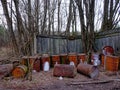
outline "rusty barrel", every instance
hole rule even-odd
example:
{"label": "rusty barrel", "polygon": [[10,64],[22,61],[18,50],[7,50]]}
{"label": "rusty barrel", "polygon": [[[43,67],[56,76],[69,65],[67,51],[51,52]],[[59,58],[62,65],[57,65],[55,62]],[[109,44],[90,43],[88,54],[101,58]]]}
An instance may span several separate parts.
{"label": "rusty barrel", "polygon": [[103,49],[103,54],[106,55],[113,55],[114,54],[114,50],[112,46],[105,46]]}
{"label": "rusty barrel", "polygon": [[70,53],[68,56],[69,63],[71,64],[73,62],[76,67],[78,62],[77,59],[77,55],[74,53]]}
{"label": "rusty barrel", "polygon": [[54,76],[58,76],[59,78],[59,76],[68,77],[72,78],[75,77],[76,73],[76,69],[75,66],[71,65],[63,64],[56,64],[54,67],[53,74]]}
{"label": "rusty barrel", "polygon": [[29,66],[28,65],[29,62],[32,67],[34,62],[37,58],[36,56],[23,56],[21,62],[22,66],[23,65]]}
{"label": "rusty barrel", "polygon": [[80,63],[79,65],[78,63],[77,70],[78,72],[88,76],[91,78],[96,79],[94,78],[98,78],[99,74],[99,72],[98,68],[92,65],[88,64]]}
{"label": "rusty barrel", "polygon": [[53,68],[55,64],[60,64],[60,56],[58,55],[54,55],[50,56],[52,57],[52,66]]}
{"label": "rusty barrel", "polygon": [[63,64],[68,64],[69,62],[67,56],[67,54],[60,54],[60,63]]}
{"label": "rusty barrel", "polygon": [[81,62],[85,62],[86,60],[86,54],[82,53],[77,55],[78,57],[78,64]]}
{"label": "rusty barrel", "polygon": [[106,65],[106,70],[109,71],[118,71],[119,64],[120,58],[117,56],[107,55],[106,58],[106,63],[105,67]]}
{"label": "rusty barrel", "polygon": [[41,69],[43,70],[46,63],[49,63],[49,68],[50,66],[50,56],[47,54],[43,54],[41,58]]}
{"label": "rusty barrel", "polygon": [[41,56],[38,56],[35,60],[33,64],[33,70],[37,71],[35,72],[40,72],[40,66],[41,62],[40,64]]}
{"label": "rusty barrel", "polygon": [[28,69],[27,70],[27,66],[23,65],[20,65],[15,68],[14,69],[12,72],[12,76],[15,78],[21,78],[25,77],[26,74]]}
{"label": "rusty barrel", "polygon": [[40,70],[40,60],[41,56],[24,56],[23,58],[22,56],[21,64],[24,65],[28,66],[28,62],[29,63],[33,70],[37,71],[38,73]]}

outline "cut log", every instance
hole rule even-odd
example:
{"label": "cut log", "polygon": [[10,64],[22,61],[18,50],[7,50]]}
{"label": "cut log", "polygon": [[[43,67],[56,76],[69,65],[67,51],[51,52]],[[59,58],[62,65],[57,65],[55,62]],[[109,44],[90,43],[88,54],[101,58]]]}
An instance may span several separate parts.
{"label": "cut log", "polygon": [[91,78],[96,79],[94,78],[98,78],[99,74],[99,72],[98,68],[92,65],[88,64],[81,63],[77,66],[77,70],[78,72],[88,76]]}
{"label": "cut log", "polygon": [[10,74],[13,69],[13,64],[3,64],[5,65],[0,65],[0,79],[1,79],[5,76],[9,74]]}
{"label": "cut log", "polygon": [[76,73],[76,69],[75,66],[71,65],[60,64],[56,64],[54,67],[53,75],[56,76],[60,77],[58,76],[68,77],[72,78],[75,77]]}

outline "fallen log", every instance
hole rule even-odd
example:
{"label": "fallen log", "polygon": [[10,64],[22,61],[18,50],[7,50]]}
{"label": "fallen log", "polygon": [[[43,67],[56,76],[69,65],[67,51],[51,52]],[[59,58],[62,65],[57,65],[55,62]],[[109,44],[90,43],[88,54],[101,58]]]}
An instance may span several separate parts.
{"label": "fallen log", "polygon": [[80,85],[93,84],[101,84],[108,83],[116,81],[120,82],[120,79],[110,79],[106,80],[101,80],[97,81],[99,80],[95,81],[86,81],[76,82],[68,83],[68,85]]}
{"label": "fallen log", "polygon": [[69,85],[80,85],[93,84],[101,84],[113,82],[115,80],[102,80],[100,81],[88,81],[82,82],[84,81],[81,82],[77,82],[67,84]]}
{"label": "fallen log", "polygon": [[3,64],[5,65],[0,65],[0,79],[1,79],[5,76],[9,74],[10,74],[13,69],[13,64]]}
{"label": "fallen log", "polygon": [[81,63],[77,66],[77,70],[78,72],[88,76],[93,79],[98,78],[99,74],[99,72],[98,68],[92,65],[88,64]]}
{"label": "fallen log", "polygon": [[75,77],[76,73],[76,69],[75,66],[71,65],[60,64],[56,64],[54,67],[53,75],[56,76],[60,77],[58,76],[68,77],[72,78]]}

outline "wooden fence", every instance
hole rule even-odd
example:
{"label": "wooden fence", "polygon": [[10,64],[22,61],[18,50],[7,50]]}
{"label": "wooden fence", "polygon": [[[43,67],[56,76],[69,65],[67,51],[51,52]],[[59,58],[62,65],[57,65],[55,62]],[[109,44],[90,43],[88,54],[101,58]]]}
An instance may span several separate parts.
{"label": "wooden fence", "polygon": [[[78,53],[82,53],[83,51],[82,45],[81,38],[79,37],[74,40],[69,40],[67,37],[63,36],[44,36],[41,35],[37,36],[37,53],[38,53],[42,54],[47,53],[51,55],[52,54],[56,54],[71,53],[75,52]],[[107,34],[98,34],[100,35],[96,38],[95,43],[95,45],[94,45],[97,51],[98,50],[103,50],[101,49],[105,46],[112,46],[114,48],[115,52],[116,52],[120,51],[120,33],[116,32],[118,33],[108,33],[107,31]],[[119,30],[120,32],[120,29]]]}
{"label": "wooden fence", "polygon": [[70,40],[63,36],[43,36],[39,35],[38,37],[37,35],[37,53],[44,54],[44,53],[53,54],[58,54],[69,53],[73,53],[74,52],[79,53],[83,52],[82,43],[80,38],[78,38],[74,40]]}
{"label": "wooden fence", "polygon": [[96,43],[97,50],[101,50],[104,46],[112,46],[114,48],[115,52],[120,52],[120,33],[115,33],[117,34],[111,34],[103,36],[100,36],[97,38],[95,43]]}

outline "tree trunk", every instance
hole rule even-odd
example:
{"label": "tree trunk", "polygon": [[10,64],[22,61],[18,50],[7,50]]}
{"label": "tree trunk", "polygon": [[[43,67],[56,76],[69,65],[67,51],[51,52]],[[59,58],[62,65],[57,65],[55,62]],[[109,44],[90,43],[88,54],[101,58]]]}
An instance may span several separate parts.
{"label": "tree trunk", "polygon": [[41,31],[42,29],[41,34],[45,34],[46,21],[47,20],[46,16],[47,18],[47,11],[48,5],[47,7],[48,1],[46,0],[44,0],[44,16],[42,25],[41,29]]}
{"label": "tree trunk", "polygon": [[102,27],[102,31],[107,30],[108,17],[108,12],[109,4],[109,0],[104,0],[104,11],[103,16]]}
{"label": "tree trunk", "polygon": [[35,0],[35,31],[38,35],[39,31],[39,0]]}
{"label": "tree trunk", "polygon": [[72,11],[72,0],[70,0],[69,9],[69,15],[67,20],[66,33],[68,37],[70,34],[70,27],[73,16]]}
{"label": "tree trunk", "polygon": [[82,8],[82,1],[78,0],[75,0],[76,3],[78,7],[80,20],[81,25],[81,29],[82,43],[84,53],[87,53],[87,43],[86,40],[87,42],[86,37],[86,31],[85,24],[84,13],[82,12],[84,12]]}
{"label": "tree trunk", "polygon": [[58,0],[58,34],[60,34],[60,10],[61,0]]}
{"label": "tree trunk", "polygon": [[[16,39],[14,33],[12,23],[12,18],[10,18],[7,5],[7,1],[5,0],[1,0],[2,5],[4,13],[7,23],[8,28],[10,33],[10,37],[12,41],[13,47],[16,54],[17,56],[19,53],[19,51]],[[11,8],[12,8],[12,7],[11,6]]]}
{"label": "tree trunk", "polygon": [[27,34],[25,30],[23,25],[23,21],[19,10],[19,0],[14,0],[14,1],[16,12],[17,25],[18,31],[18,35],[19,41],[18,39],[19,43],[19,48],[20,54],[25,55],[27,54],[24,48],[25,46],[24,45],[25,41],[29,40],[27,39],[27,37],[28,39]]}

